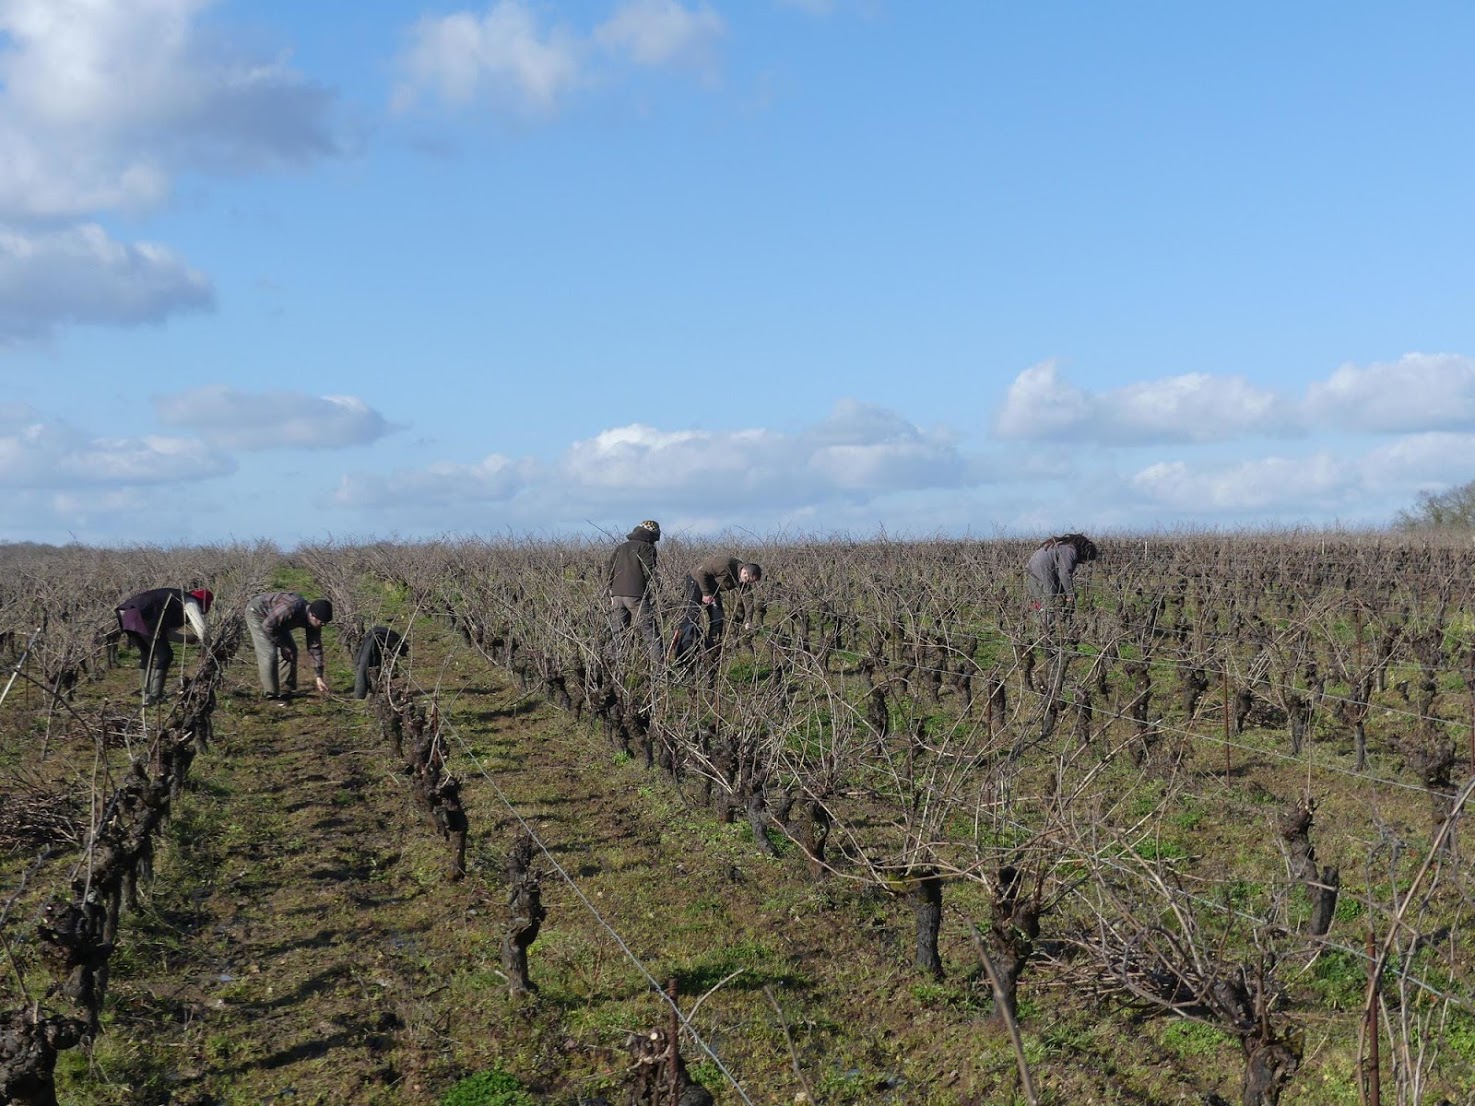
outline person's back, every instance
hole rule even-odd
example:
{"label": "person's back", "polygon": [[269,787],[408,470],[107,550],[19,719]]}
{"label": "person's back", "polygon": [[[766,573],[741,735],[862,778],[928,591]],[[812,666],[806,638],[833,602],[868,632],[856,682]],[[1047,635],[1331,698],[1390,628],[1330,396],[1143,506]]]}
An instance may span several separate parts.
{"label": "person's back", "polygon": [[693,568],[690,574],[691,578],[696,581],[703,595],[713,595],[738,588],[742,582],[742,570],[745,564],[738,557],[713,553]]}
{"label": "person's back", "polygon": [[1031,556],[1027,564],[1027,571],[1032,581],[1038,584],[1042,596],[1074,595],[1073,576],[1078,560],[1075,548],[1069,543],[1052,540],[1037,549]]}
{"label": "person's back", "polygon": [[750,623],[752,616],[750,602],[752,585],[762,578],[762,568],[756,563],[742,561],[733,555],[713,554],[699,562],[687,576],[685,584],[685,620],[696,623],[705,609],[708,625],[705,637],[705,648],[712,649],[720,642],[726,623],[722,592],[736,591],[743,620]]}
{"label": "person's back", "polygon": [[624,542],[617,546],[611,557],[608,570],[609,594],[614,597],[639,598],[647,594],[656,571],[657,557],[655,542],[659,540],[660,532],[658,525],[652,522],[645,522],[632,529]]}
{"label": "person's back", "polygon": [[1073,604],[1075,597],[1073,578],[1080,563],[1094,561],[1100,553],[1094,542],[1078,532],[1048,538],[1032,554],[1026,566],[1026,583],[1032,599],[1038,604],[1061,596],[1067,606]]}
{"label": "person's back", "polygon": [[214,596],[208,589],[155,588],[131,596],[114,609],[119,629],[139,653],[139,666],[144,672],[145,704],[153,705],[163,701],[165,678],[174,658],[170,642],[208,645],[205,615]]}
{"label": "person's back", "polygon": [[609,628],[614,639],[618,642],[634,623],[644,637],[652,663],[658,663],[662,656],[660,630],[653,600],[657,559],[656,543],[661,537],[659,522],[647,520],[634,527],[623,542],[612,552],[606,571],[609,600]]}

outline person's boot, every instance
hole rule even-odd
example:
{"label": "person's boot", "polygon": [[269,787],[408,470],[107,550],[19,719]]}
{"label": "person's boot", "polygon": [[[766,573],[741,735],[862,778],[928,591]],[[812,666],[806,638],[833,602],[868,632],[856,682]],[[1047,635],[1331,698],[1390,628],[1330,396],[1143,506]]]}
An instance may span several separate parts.
{"label": "person's boot", "polygon": [[152,666],[147,669],[145,687],[145,705],[151,706],[160,704],[165,700],[164,689],[166,677],[166,672],[162,667]]}

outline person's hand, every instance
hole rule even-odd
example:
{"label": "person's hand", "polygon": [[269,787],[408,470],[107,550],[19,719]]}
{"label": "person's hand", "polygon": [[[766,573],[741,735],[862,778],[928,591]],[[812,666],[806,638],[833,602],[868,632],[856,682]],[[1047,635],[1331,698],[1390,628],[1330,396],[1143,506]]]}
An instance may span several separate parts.
{"label": "person's hand", "polygon": [[326,695],[329,693],[329,687],[323,677],[317,676],[315,679],[316,690],[321,694]]}
{"label": "person's hand", "polygon": [[714,596],[709,594],[704,594],[702,597],[702,603],[705,605],[709,605],[714,601]]}

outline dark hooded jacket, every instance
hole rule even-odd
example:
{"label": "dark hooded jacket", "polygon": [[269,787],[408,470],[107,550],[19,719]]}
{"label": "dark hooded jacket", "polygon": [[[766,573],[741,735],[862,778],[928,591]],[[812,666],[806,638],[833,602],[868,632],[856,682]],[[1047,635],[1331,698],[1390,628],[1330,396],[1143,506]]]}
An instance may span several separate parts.
{"label": "dark hooded jacket", "polygon": [[637,598],[644,596],[651,588],[657,567],[656,533],[638,525],[627,536],[627,540],[616,547],[610,559],[607,574],[610,595]]}
{"label": "dark hooded jacket", "polygon": [[142,592],[127,599],[117,607],[119,624],[123,630],[145,637],[167,634],[170,630],[179,631],[186,622],[185,602],[198,603],[187,591],[181,588],[159,588]]}

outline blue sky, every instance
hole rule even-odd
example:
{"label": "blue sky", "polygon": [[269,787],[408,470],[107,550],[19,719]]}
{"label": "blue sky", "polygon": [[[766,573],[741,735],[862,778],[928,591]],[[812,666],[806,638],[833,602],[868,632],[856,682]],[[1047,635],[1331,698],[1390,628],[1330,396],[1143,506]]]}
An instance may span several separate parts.
{"label": "blue sky", "polygon": [[1475,221],[1471,217],[1475,9],[1463,4],[901,3],[897,0],[610,0],[369,5],[331,0],[0,0],[0,539],[108,544],[619,533],[652,516],[670,533],[916,535],[1383,524],[1425,492],[1475,479]]}

